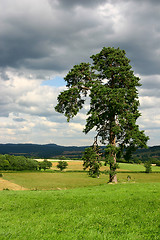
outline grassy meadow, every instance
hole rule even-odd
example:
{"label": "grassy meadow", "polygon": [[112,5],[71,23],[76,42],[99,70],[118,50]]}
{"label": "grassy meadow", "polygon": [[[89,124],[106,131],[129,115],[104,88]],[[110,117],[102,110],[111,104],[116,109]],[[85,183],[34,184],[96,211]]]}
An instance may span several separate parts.
{"label": "grassy meadow", "polygon": [[[28,172],[17,172],[15,173],[3,173],[4,179],[8,180],[12,182],[30,190],[55,190],[68,189],[80,187],[95,186],[103,184],[107,184],[107,183],[109,179],[108,175],[102,174],[101,174],[99,178],[94,178],[88,177],[87,173],[83,172]],[[123,172],[125,173],[117,173],[117,175],[119,183],[143,183],[150,182],[154,183],[159,182],[160,184],[160,173],[149,173],[151,174],[143,173],[127,173]],[[131,179],[130,181],[126,180],[128,175],[132,178]]]}
{"label": "grassy meadow", "polygon": [[58,191],[0,191],[0,214],[1,218],[0,225],[0,239],[8,240],[9,239],[37,240],[41,239],[45,240],[52,239],[87,239],[91,240],[98,239],[121,239],[148,240],[159,239],[160,227],[160,183],[138,183],[134,184],[116,184],[118,185],[104,184],[99,186],[95,186]]}
{"label": "grassy meadow", "polygon": [[[38,172],[7,172],[3,173],[3,178],[11,182],[19,185],[30,190],[47,190],[68,189],[80,187],[94,186],[103,184],[107,184],[110,177],[102,172],[99,178],[89,178],[87,172],[83,171],[83,161],[68,161],[68,167],[64,172],[60,172],[57,168],[57,161],[53,161],[51,170],[44,171]],[[156,182],[160,182],[160,167],[153,166],[152,169],[153,172],[149,174],[144,173],[145,169],[143,165],[133,164],[119,163],[120,167],[117,174],[118,179],[119,183],[123,183],[128,182],[127,178],[128,174],[131,177],[130,182],[137,183]],[[105,166],[101,166],[101,171],[108,170],[109,168]]]}
{"label": "grassy meadow", "polygon": [[[23,187],[27,191],[15,191],[7,189],[0,191],[0,239],[5,240],[12,239],[21,240],[37,240],[41,239],[46,240],[54,239],[59,240],[74,240],[84,239],[91,240],[106,240],[110,239],[115,240],[149,240],[160,239],[160,172],[158,167],[152,167],[153,173],[148,174],[143,172],[145,170],[142,165],[120,163],[120,172],[117,173],[119,184],[107,184],[109,175],[101,174],[99,178],[90,178],[83,170],[82,161],[69,161],[67,170],[63,172],[58,171],[56,167],[57,163],[54,161],[51,170],[39,172],[3,172],[3,179]],[[128,174],[132,179],[127,180]],[[102,170],[107,169],[103,165]]]}

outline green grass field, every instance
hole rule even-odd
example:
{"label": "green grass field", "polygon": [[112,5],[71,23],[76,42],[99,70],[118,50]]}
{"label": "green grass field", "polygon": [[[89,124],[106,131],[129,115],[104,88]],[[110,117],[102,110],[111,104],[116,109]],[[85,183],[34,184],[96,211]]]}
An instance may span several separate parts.
{"label": "green grass field", "polygon": [[[119,163],[120,169],[120,170],[123,169],[121,170],[134,171],[143,171],[141,172],[145,171],[145,168],[143,164],[135,164],[123,163]],[[152,172],[160,172],[160,167],[156,166],[152,166]]]}
{"label": "green grass field", "polygon": [[[58,172],[53,173],[49,172],[18,172],[14,173],[3,173],[4,179],[8,180],[30,190],[47,190],[68,189],[80,187],[94,186],[103,184],[107,184],[107,183],[109,179],[108,175],[102,174],[101,174],[99,178],[94,178],[88,177],[88,176],[86,172],[66,172],[62,173]],[[151,174],[143,173],[127,173],[123,172],[125,173],[117,173],[118,181],[121,183],[127,183],[127,177],[129,174],[131,178],[130,182],[133,183],[142,183],[151,182],[155,183],[156,182],[160,182],[160,173],[149,173]]]}
{"label": "green grass field", "polygon": [[[46,190],[67,189],[81,187],[94,186],[108,183],[109,176],[101,173],[100,178],[89,178],[87,172],[83,171],[82,161],[68,161],[68,168],[63,172],[58,171],[56,167],[57,162],[53,162],[52,169],[46,172],[42,171],[43,172],[10,172],[12,173],[7,172],[3,173],[3,178],[21,186],[28,189],[33,190],[37,189],[40,190]],[[117,173],[118,181],[121,182],[127,182],[127,177],[129,174],[131,178],[130,182],[145,182],[143,183],[150,182],[160,182],[160,173],[155,173],[155,170],[160,170],[160,167],[152,167],[153,173],[147,174],[143,172],[145,169],[143,165],[132,164],[120,163],[120,167],[119,171],[122,171]],[[109,169],[103,166],[102,166],[101,170]]]}
{"label": "green grass field", "polygon": [[138,183],[134,184],[124,184],[110,185],[106,184],[99,186],[95,186],[58,191],[0,191],[0,239],[6,240],[11,239],[22,240],[37,240],[41,239],[46,240],[54,239],[58,240],[67,239],[77,240],[81,239],[94,240],[110,239],[115,240],[149,240],[160,239],[160,183]]}
{"label": "green grass field", "polygon": [[[69,162],[68,170],[64,172],[55,171],[56,167],[55,162],[51,171],[43,172],[3,172],[3,178],[24,187],[28,189],[27,191],[18,191],[6,190],[0,191],[0,240],[6,240],[10,239],[19,240],[50,240],[54,239],[59,240],[86,240],[110,240],[160,240],[160,173],[153,172],[149,174],[142,172],[142,165],[120,163],[120,169],[122,172],[117,173],[119,184],[107,184],[109,175],[101,174],[99,178],[92,178],[88,177],[87,173],[82,171],[82,161]],[[128,174],[132,179],[127,180]]]}

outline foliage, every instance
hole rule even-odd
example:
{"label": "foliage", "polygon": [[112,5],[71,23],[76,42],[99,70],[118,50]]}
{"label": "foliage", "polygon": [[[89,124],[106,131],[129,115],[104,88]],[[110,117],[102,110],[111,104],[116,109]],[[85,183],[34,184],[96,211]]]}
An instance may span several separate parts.
{"label": "foliage", "polygon": [[14,170],[18,171],[25,170],[38,170],[38,161],[24,157],[25,156],[17,156],[6,154],[4,155],[0,155],[0,170]]}
{"label": "foliage", "polygon": [[93,129],[97,131],[96,140],[99,136],[101,143],[111,145],[117,149],[110,153],[109,157],[111,160],[110,165],[112,174],[110,176],[110,181],[116,181],[116,156],[115,151],[118,152],[118,156],[119,158],[122,154],[125,159],[129,159],[132,153],[139,147],[146,147],[146,143],[149,138],[145,136],[144,131],[140,131],[136,121],[140,114],[138,108],[139,104],[137,87],[142,86],[139,82],[139,78],[135,76],[129,64],[130,60],[125,55],[125,51],[118,48],[104,48],[98,54],[91,56],[93,62],[92,66],[88,63],[82,63],[73,67],[64,79],[67,83],[66,85],[68,89],[60,93],[58,97],[58,103],[55,109],[60,113],[62,113],[66,116],[68,121],[76,115],[83,106],[87,97],[89,91],[90,103],[90,108],[87,114],[88,116],[84,131],[86,134]]}
{"label": "foliage", "polygon": [[145,168],[145,172],[147,173],[151,173],[152,171],[151,164],[148,160],[148,162],[145,162],[144,166]]}
{"label": "foliage", "polygon": [[45,160],[41,162],[39,162],[39,170],[44,169],[44,170],[49,169],[52,167],[52,163],[49,161]]}
{"label": "foliage", "polygon": [[43,169],[45,170],[51,168],[52,164],[52,163],[46,160],[39,162],[35,160],[28,158],[27,158],[23,156],[17,156],[6,154],[4,155],[0,155],[0,170],[13,170],[17,171],[28,170],[39,170]]}
{"label": "foliage", "polygon": [[67,168],[68,164],[66,161],[58,161],[57,168],[61,170],[59,171],[62,171]]}
{"label": "foliage", "polygon": [[91,147],[86,149],[82,158],[83,162],[84,160],[83,166],[85,171],[88,167],[89,171],[89,176],[93,177],[96,178],[94,177],[99,177],[100,173],[100,168],[102,165],[99,159],[100,158],[99,155],[99,149],[95,149],[94,147]]}

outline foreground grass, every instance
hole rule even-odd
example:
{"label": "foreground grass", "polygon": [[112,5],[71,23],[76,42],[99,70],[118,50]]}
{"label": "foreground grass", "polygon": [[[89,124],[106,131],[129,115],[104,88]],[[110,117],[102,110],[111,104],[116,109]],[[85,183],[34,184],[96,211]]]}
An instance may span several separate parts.
{"label": "foreground grass", "polygon": [[[3,178],[21,186],[28,189],[35,190],[49,190],[64,189],[68,189],[80,187],[94,186],[98,185],[105,184],[107,183],[109,179],[108,175],[102,174],[101,173],[100,178],[94,178],[88,177],[87,173],[85,172],[66,172],[62,173],[58,172],[53,173],[49,172],[17,172],[13,173],[3,173]],[[131,178],[130,182],[143,183],[150,182],[154,183],[159,182],[160,184],[160,173],[149,173],[151,174],[143,173],[127,173],[123,172],[125,173],[117,173],[118,181],[121,183],[127,182],[127,177],[129,174]]]}
{"label": "foreground grass", "polygon": [[160,231],[160,217],[159,213],[160,195],[160,183],[137,184],[129,184],[108,185],[94,186],[69,190],[55,191],[0,191],[0,239],[8,240],[9,239],[37,240],[41,239],[45,240],[56,239],[75,240],[84,239],[91,240],[95,239],[130,240],[149,240],[160,239],[159,235]]}

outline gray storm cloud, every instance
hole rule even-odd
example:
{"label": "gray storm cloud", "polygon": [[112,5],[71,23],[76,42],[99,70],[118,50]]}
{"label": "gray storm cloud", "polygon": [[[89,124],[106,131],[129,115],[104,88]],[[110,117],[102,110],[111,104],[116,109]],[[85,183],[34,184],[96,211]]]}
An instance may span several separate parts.
{"label": "gray storm cloud", "polygon": [[[36,131],[42,136],[44,142],[50,142],[51,134],[45,132],[46,127],[50,133],[52,129],[55,134],[56,128],[53,128],[53,123],[62,124],[55,126],[60,127],[61,135],[61,140],[57,138],[57,144],[66,136],[65,131],[66,131],[70,139],[76,139],[75,125],[80,130],[84,124],[84,114],[83,112],[74,120],[70,126],[65,123],[66,119],[53,111],[57,96],[62,89],[58,88],[48,87],[41,85],[42,81],[47,79],[51,76],[64,76],[69,69],[74,65],[83,62],[90,61],[90,56],[100,51],[104,46],[119,47],[125,50],[135,73],[141,77],[143,86],[139,89],[142,114],[140,122],[145,129],[151,129],[152,120],[155,125],[160,128],[160,114],[158,106],[159,105],[160,67],[160,29],[159,25],[160,17],[160,1],[152,0],[92,0],[88,1],[84,0],[20,0],[1,0],[0,5],[0,104],[0,120],[9,122],[3,125],[5,130],[1,136],[0,141],[22,141],[23,138],[18,138],[18,133],[24,137],[23,131],[29,134],[33,142],[37,142]],[[87,140],[83,134],[77,137],[77,145],[82,143]],[[155,141],[152,135],[152,144],[158,143],[158,138],[155,134]],[[152,119],[150,115],[152,105]],[[14,128],[7,128],[13,124]],[[42,120],[42,124],[37,123]],[[12,130],[17,127],[17,131]],[[30,134],[35,131],[35,135]],[[67,138],[65,143],[68,144]]]}
{"label": "gray storm cloud", "polygon": [[7,0],[2,0],[0,7],[1,14],[0,17],[0,25],[1,29],[0,36],[0,64],[1,68],[11,67],[17,69],[24,68],[37,71],[41,69],[58,72],[65,71],[73,65],[81,61],[88,60],[90,55],[99,50],[104,46],[116,46],[125,49],[134,66],[135,70],[141,74],[159,74],[160,69],[159,46],[160,39],[159,30],[159,17],[160,3],[157,1],[93,1],[66,1],[62,0],[56,1],[51,1],[44,0],[40,2],[39,1],[23,0],[23,4],[17,0],[13,2]]}

